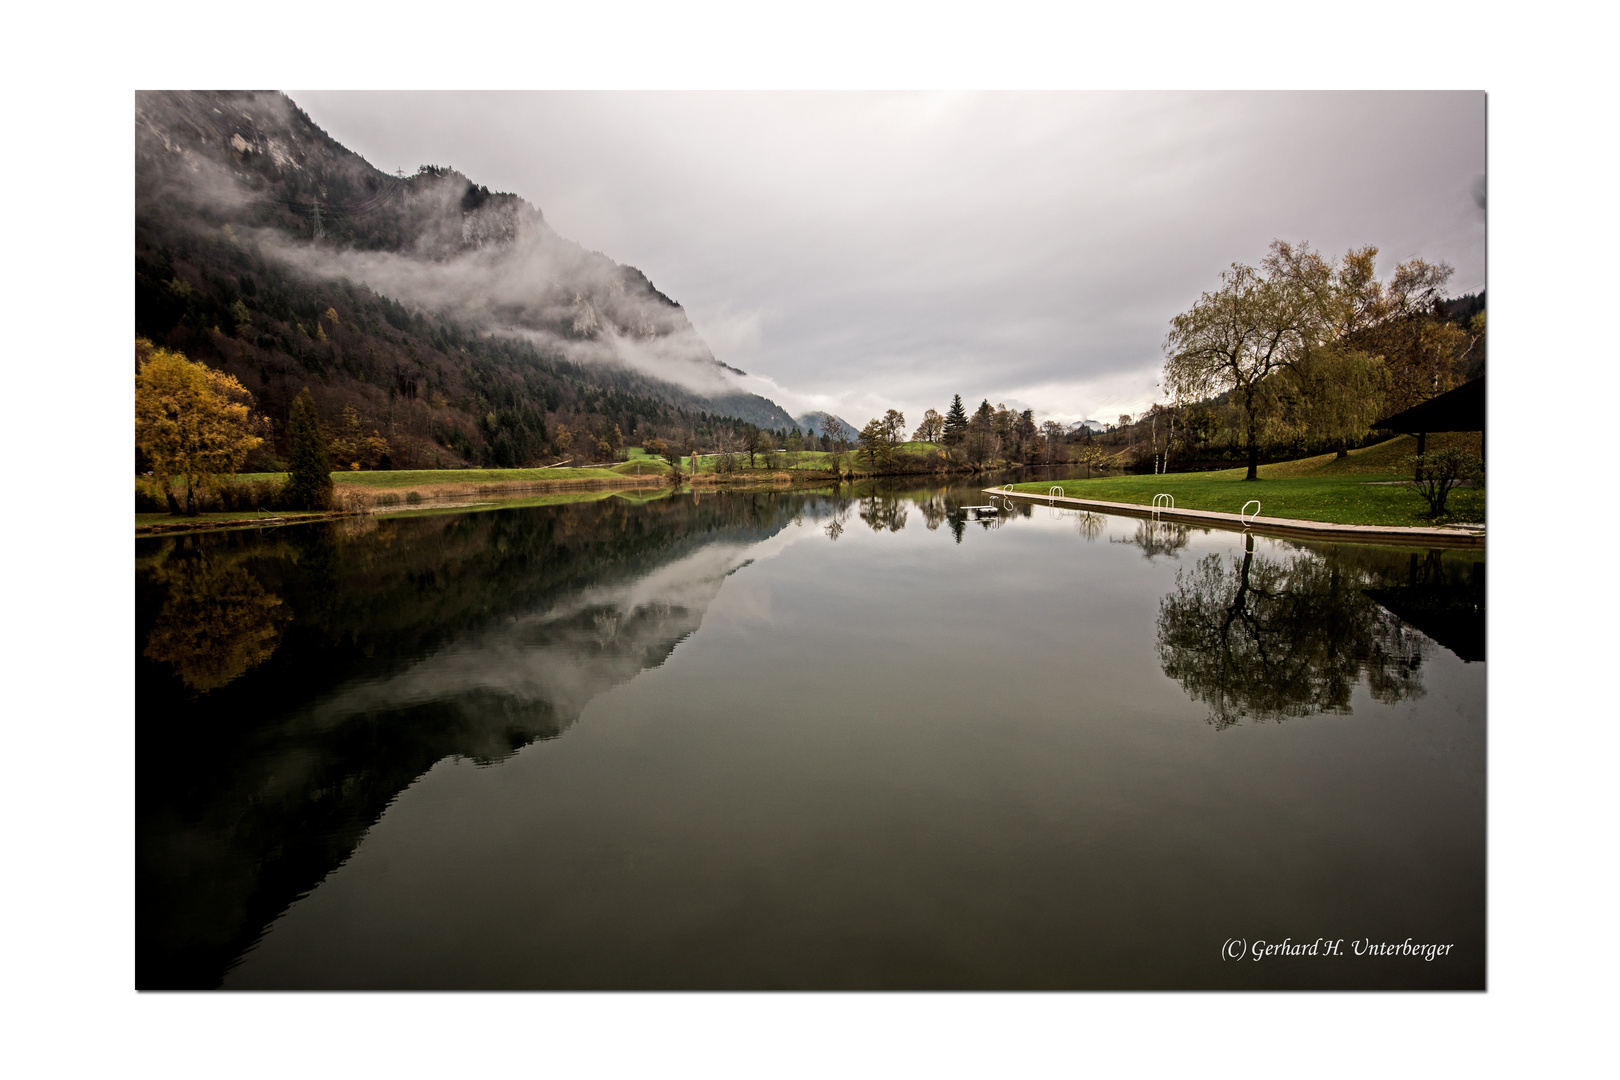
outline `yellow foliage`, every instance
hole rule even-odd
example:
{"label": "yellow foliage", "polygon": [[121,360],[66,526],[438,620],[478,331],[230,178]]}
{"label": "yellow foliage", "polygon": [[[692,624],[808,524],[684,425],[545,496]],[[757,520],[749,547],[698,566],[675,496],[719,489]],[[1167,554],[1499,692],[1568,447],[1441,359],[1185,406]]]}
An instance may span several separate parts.
{"label": "yellow foliage", "polygon": [[390,451],[389,442],[374,428],[368,435],[364,429],[362,418],[353,405],[344,407],[338,429],[330,435],[329,444],[334,461],[351,461],[351,471],[375,467]]}
{"label": "yellow foliage", "polygon": [[215,477],[236,472],[249,452],[264,441],[253,430],[268,423],[251,415],[252,397],[235,378],[187,359],[183,354],[159,347],[144,338],[136,341],[136,445],[149,457],[155,477],[165,492],[176,477],[186,478],[188,509],[194,506],[195,493]]}
{"label": "yellow foliage", "polygon": [[182,558],[171,551],[153,577],[168,585],[168,596],[146,643],[145,656],[172,666],[192,691],[205,692],[227,684],[248,669],[266,661],[278,646],[282,629],[291,616],[280,597],[267,592],[251,574],[232,561],[196,557]]}

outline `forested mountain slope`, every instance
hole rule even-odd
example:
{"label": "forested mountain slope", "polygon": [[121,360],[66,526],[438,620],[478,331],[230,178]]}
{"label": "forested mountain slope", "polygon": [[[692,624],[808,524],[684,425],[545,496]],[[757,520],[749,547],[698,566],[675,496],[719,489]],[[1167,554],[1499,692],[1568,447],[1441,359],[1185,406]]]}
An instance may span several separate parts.
{"label": "forested mountain slope", "polygon": [[346,405],[387,437],[394,465],[532,464],[558,456],[601,457],[617,441],[694,434],[701,443],[718,428],[791,427],[794,421],[773,402],[744,390],[712,355],[681,309],[640,272],[556,235],[538,210],[514,195],[491,192],[451,169],[426,166],[410,177],[384,174],[324,133],[283,94],[267,92],[162,92],[136,95],[136,332],[237,376],[282,432],[291,401],[308,384],[325,421],[335,424]]}

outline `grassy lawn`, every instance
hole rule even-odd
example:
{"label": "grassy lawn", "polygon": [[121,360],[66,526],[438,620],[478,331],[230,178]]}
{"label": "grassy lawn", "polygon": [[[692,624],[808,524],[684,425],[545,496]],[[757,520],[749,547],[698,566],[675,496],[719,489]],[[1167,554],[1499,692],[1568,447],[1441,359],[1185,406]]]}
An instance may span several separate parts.
{"label": "grassy lawn", "polygon": [[618,463],[610,467],[609,471],[616,475],[627,476],[667,476],[671,467],[660,458],[643,455],[638,455],[625,462]]}
{"label": "grassy lawn", "polygon": [[[1328,455],[1260,467],[1260,480],[1245,482],[1242,468],[1214,472],[1113,476],[1061,481],[1039,481],[1015,485],[1015,490],[1045,494],[1055,484],[1071,497],[1146,505],[1160,492],[1174,496],[1176,508],[1238,513],[1247,500],[1260,499],[1262,516],[1350,524],[1417,526],[1436,524],[1428,517],[1426,501],[1412,489],[1387,483],[1398,478],[1389,468],[1415,449],[1415,438],[1403,436],[1352,453],[1345,460]],[[1460,487],[1449,494],[1445,521],[1485,521],[1485,493]]]}
{"label": "grassy lawn", "polygon": [[392,509],[379,513],[378,517],[412,517],[468,513],[507,509],[597,502],[615,498],[638,503],[642,503],[670,496],[670,488],[659,488],[652,493],[603,491],[572,492],[526,497],[494,497],[490,501],[471,505],[464,503],[455,504],[411,506],[406,509]]}

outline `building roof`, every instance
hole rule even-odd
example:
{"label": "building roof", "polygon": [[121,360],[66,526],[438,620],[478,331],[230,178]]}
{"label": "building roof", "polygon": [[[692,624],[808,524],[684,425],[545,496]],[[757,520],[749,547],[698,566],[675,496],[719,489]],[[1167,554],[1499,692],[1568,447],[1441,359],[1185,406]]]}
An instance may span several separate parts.
{"label": "building roof", "polygon": [[1408,433],[1463,431],[1483,431],[1485,427],[1486,399],[1485,377],[1481,376],[1463,385],[1406,410],[1376,421],[1371,427]]}

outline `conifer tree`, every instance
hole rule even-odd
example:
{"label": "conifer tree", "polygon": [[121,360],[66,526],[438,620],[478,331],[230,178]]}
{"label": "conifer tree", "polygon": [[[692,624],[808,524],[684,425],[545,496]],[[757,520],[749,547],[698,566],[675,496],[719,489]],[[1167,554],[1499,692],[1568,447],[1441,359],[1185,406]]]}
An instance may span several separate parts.
{"label": "conifer tree", "polygon": [[961,442],[966,435],[969,422],[959,394],[954,396],[952,404],[944,420],[943,434],[943,441],[948,445],[954,445]]}
{"label": "conifer tree", "polygon": [[306,386],[294,401],[289,422],[290,453],[288,482],[283,494],[295,508],[317,510],[330,508],[332,495],[331,469],[326,443],[320,429],[315,407],[309,391]]}

